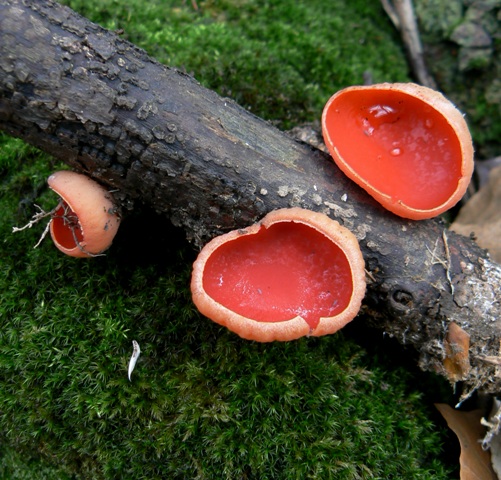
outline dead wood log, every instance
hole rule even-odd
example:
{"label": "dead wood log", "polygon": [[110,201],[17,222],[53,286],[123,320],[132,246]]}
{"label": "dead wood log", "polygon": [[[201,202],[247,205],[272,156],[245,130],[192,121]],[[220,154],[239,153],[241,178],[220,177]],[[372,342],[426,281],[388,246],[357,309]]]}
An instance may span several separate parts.
{"label": "dead wood log", "polygon": [[[199,246],[217,234],[252,223],[273,209],[295,205],[325,213],[351,229],[360,240],[366,262],[369,285],[363,308],[381,330],[418,349],[422,369],[438,371],[455,381],[461,379],[465,383],[464,398],[475,389],[501,393],[499,366],[500,331],[498,294],[501,284],[501,269],[472,241],[447,230],[441,220],[410,222],[388,213],[339,171],[327,155],[295,140],[232,102],[202,87],[190,76],[162,65],[147,56],[145,52],[111,32],[105,30],[52,1],[2,0],[0,4],[0,128],[50,153],[113,189],[117,200],[126,211],[137,201],[151,205],[185,230],[189,239]],[[453,323],[469,337],[469,353],[465,342],[457,342],[447,335]]]}

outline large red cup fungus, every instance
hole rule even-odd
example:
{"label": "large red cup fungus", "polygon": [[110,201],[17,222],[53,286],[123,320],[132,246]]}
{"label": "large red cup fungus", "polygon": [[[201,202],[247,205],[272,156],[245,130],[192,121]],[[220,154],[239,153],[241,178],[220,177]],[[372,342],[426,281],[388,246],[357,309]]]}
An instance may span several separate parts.
{"label": "large red cup fungus", "polygon": [[341,170],[363,188],[387,209],[400,216],[416,220],[434,217],[455,205],[465,193],[473,171],[473,149],[471,136],[463,116],[450,101],[437,91],[411,83],[385,83],[368,86],[357,86],[345,88],[331,97],[324,108],[322,118],[323,137],[330,153]]}
{"label": "large red cup fungus", "polygon": [[236,230],[215,238],[204,247],[194,263],[191,284],[193,301],[201,313],[244,338],[263,342],[292,340],[307,335],[317,336],[334,333],[355,317],[359,311],[366,288],[364,262],[356,237],[348,230],[324,214],[298,208],[273,210],[259,222],[243,230]]}
{"label": "large red cup fungus", "polygon": [[110,246],[119,226],[120,218],[107,190],[99,184],[85,175],[70,171],[60,171],[51,175],[48,179],[48,186],[60,196],[60,201],[53,213],[50,224],[50,233],[56,247],[65,254],[75,257],[91,257],[100,254]]}

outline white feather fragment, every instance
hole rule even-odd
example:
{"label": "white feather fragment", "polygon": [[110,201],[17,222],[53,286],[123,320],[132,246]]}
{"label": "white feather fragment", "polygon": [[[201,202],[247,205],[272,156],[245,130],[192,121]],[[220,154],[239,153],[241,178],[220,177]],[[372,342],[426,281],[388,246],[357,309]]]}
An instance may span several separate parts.
{"label": "white feather fragment", "polygon": [[133,340],[132,342],[133,346],[133,351],[132,355],[130,359],[128,370],[128,374],[129,382],[131,379],[131,375],[135,367],[137,361],[140,355],[141,350],[137,341]]}

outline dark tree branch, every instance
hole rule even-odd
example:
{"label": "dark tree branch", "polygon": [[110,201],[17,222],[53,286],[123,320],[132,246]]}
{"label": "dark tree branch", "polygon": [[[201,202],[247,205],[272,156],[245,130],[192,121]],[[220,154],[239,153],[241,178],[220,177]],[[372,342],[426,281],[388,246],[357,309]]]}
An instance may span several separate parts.
{"label": "dark tree branch", "polygon": [[401,219],[385,211],[341,173],[326,154],[296,141],[232,102],[200,86],[193,78],[160,64],[128,42],[51,1],[0,0],[0,128],[48,152],[117,191],[115,198],[126,211],[138,200],[169,216],[174,224],[184,227],[189,239],[199,246],[219,233],[251,224],[273,209],[295,205],[325,213],[351,229],[361,242],[370,284],[363,309],[383,331],[418,349],[422,368],[438,371],[452,378],[443,360],[455,362],[446,338],[451,321],[471,336],[469,353],[459,374],[466,384],[465,396],[477,387],[490,392],[501,392],[496,363],[500,345],[498,292],[501,285],[501,269],[474,242],[446,230],[441,220],[415,222]]}

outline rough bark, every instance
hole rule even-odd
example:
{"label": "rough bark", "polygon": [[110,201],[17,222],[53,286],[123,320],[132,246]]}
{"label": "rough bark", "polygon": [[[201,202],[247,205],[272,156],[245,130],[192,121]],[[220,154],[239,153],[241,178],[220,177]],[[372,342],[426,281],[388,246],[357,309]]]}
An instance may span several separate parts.
{"label": "rough bark", "polygon": [[[295,205],[325,213],[351,229],[360,240],[368,273],[368,290],[363,309],[383,331],[418,349],[422,368],[440,372],[452,380],[464,380],[464,397],[477,388],[490,392],[501,392],[497,363],[500,344],[498,292],[501,284],[501,269],[471,240],[448,231],[439,219],[416,222],[404,220],[385,211],[341,173],[326,154],[291,138],[232,102],[200,86],[193,78],[156,62],[137,47],[53,2],[28,0],[0,0],[0,129],[35,145],[109,186],[125,211],[137,201],[148,204],[184,228],[189,239],[199,246],[219,233],[251,224],[273,209]],[[452,321],[470,336],[469,356],[447,335]]]}

